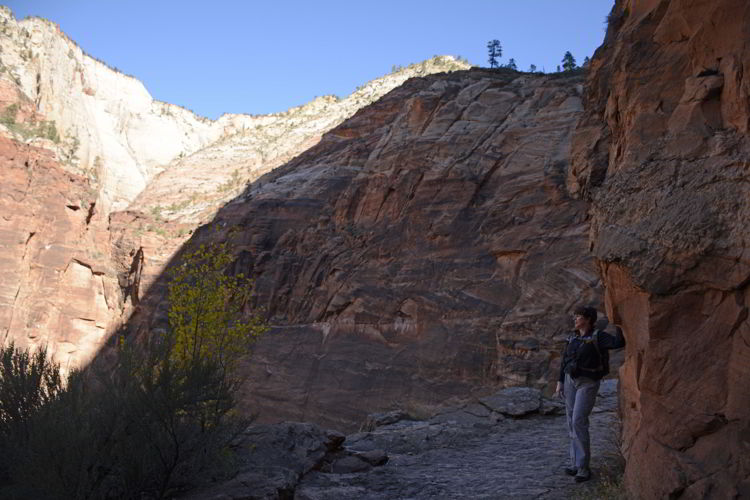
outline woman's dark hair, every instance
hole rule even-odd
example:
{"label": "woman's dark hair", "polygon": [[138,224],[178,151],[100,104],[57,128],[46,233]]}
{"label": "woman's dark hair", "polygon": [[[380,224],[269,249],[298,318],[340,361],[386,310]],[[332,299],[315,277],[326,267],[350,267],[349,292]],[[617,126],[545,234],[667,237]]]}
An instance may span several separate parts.
{"label": "woman's dark hair", "polygon": [[576,307],[574,311],[574,315],[581,315],[589,321],[592,326],[596,323],[597,317],[597,312],[596,308],[589,306],[585,306],[581,305],[581,306]]}

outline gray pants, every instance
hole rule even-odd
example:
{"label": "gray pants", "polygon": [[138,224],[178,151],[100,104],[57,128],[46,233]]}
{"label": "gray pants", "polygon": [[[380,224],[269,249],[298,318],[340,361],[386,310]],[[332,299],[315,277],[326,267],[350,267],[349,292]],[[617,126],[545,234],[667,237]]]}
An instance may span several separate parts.
{"label": "gray pants", "polygon": [[588,469],[590,460],[589,416],[594,406],[600,383],[599,381],[583,377],[578,377],[574,380],[566,373],[564,385],[564,391],[567,422],[570,439],[570,453],[571,465],[580,469]]}

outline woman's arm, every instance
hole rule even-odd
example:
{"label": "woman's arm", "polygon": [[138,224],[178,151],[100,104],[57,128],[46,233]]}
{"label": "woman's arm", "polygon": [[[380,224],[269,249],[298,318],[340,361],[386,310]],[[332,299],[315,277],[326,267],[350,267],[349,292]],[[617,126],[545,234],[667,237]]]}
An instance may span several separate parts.
{"label": "woman's arm", "polygon": [[565,371],[564,373],[566,354],[570,339],[568,338],[563,348],[560,359],[560,367],[559,371],[558,384],[564,384],[565,376]]}
{"label": "woman's arm", "polygon": [[561,354],[560,361],[560,367],[558,380],[556,385],[555,396],[560,397],[564,397],[564,379],[565,375],[564,371],[565,361],[565,356],[568,346],[568,342],[566,342]]}
{"label": "woman's arm", "polygon": [[599,347],[603,349],[618,349],[624,347],[626,343],[622,329],[617,325],[615,325],[616,334],[614,336],[610,334],[605,332],[601,332],[598,336],[599,342]]}

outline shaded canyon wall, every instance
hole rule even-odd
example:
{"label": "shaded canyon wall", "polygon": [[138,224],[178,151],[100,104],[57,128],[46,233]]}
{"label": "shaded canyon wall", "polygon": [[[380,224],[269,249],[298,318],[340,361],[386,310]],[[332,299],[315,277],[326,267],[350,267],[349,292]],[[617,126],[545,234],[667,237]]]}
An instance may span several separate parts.
{"label": "shaded canyon wall", "polygon": [[[568,197],[565,186],[572,134],[581,112],[581,76],[554,77],[474,70],[410,80],[325,135],[319,144],[255,182],[244,194],[221,209],[212,223],[199,231],[190,244],[229,237],[238,253],[237,270],[256,277],[258,305],[264,307],[276,328],[261,340],[245,369],[249,379],[244,400],[247,411],[259,411],[263,420],[310,420],[343,429],[355,428],[370,411],[401,407],[418,414],[506,385],[545,385],[556,380],[557,356],[571,322],[567,314],[579,302],[598,302],[602,294],[588,247],[587,203]],[[136,318],[129,327],[134,331],[166,327],[163,309],[152,316]],[[144,309],[163,303],[164,287],[157,282],[153,297],[146,297]]]}

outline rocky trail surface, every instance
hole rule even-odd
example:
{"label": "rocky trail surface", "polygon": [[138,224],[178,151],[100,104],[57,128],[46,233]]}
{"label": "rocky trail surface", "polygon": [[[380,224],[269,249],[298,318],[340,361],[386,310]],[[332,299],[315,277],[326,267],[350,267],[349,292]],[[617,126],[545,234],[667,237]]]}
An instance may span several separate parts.
{"label": "rocky trail surface", "polygon": [[300,500],[471,498],[476,499],[526,498],[543,499],[573,498],[590,495],[617,464],[617,380],[606,380],[602,384],[596,406],[591,417],[593,461],[593,477],[589,483],[578,484],[562,472],[568,460],[564,410],[559,402],[543,398],[537,390],[529,388],[508,388],[475,403],[445,411],[427,420],[411,420],[405,413],[397,411],[371,416],[364,426],[368,430],[345,436],[306,424],[290,423],[254,426],[248,432],[243,467],[233,479],[221,485],[209,487],[191,498],[239,499],[258,498],[292,498]]}

